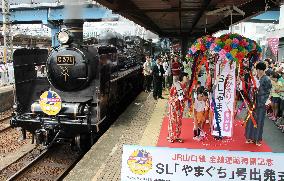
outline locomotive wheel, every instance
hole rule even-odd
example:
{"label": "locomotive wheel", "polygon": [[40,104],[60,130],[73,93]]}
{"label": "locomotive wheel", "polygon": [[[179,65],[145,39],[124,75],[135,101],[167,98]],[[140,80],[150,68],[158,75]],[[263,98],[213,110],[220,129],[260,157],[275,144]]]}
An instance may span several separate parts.
{"label": "locomotive wheel", "polygon": [[81,134],[74,137],[74,146],[75,150],[80,152],[84,152],[89,150],[91,146],[91,143],[90,136],[88,136],[84,134]]}

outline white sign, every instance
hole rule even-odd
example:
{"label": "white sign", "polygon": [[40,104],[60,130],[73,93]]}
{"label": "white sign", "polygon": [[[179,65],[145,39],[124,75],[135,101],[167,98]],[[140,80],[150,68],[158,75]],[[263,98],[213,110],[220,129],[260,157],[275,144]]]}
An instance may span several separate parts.
{"label": "white sign", "polygon": [[124,145],[123,150],[122,161],[121,180],[124,181],[159,181],[218,181],[225,181],[232,180],[236,181],[247,180],[269,180],[284,180],[284,166],[283,162],[284,158],[284,153],[253,152],[216,150],[206,150],[177,148],[155,147],[148,147]]}
{"label": "white sign", "polygon": [[176,87],[178,98],[180,101],[184,100],[184,92],[182,88],[180,83],[179,82],[175,82],[177,83],[174,83],[175,88]]}
{"label": "white sign", "polygon": [[216,64],[215,71],[215,78],[216,82],[215,83],[216,87],[213,91],[214,96],[216,105],[216,109],[218,113],[218,120],[216,120],[215,116],[215,112],[214,110],[214,115],[212,119],[212,135],[217,136],[219,136],[219,128],[216,121],[220,122],[219,123],[220,128],[221,132],[221,136],[232,137],[233,131],[234,110],[235,98],[236,81],[235,74],[236,64],[235,62],[227,61],[225,64],[223,60],[218,60]]}

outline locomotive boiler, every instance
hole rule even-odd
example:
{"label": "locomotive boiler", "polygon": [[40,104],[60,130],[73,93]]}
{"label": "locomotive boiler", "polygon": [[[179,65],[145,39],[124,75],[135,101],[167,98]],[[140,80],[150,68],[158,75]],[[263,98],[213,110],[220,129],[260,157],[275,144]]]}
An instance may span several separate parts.
{"label": "locomotive boiler", "polygon": [[130,98],[138,94],[142,88],[142,76],[141,57],[137,58],[131,66],[121,67],[127,53],[120,50],[113,40],[118,38],[109,36],[98,44],[93,45],[83,44],[83,22],[79,20],[68,20],[64,22],[66,29],[59,32],[57,36],[60,43],[59,47],[53,49],[48,56],[48,51],[44,49],[19,49],[13,52],[16,88],[16,109],[11,120],[12,127],[21,127],[25,137],[25,132],[28,131],[33,135],[37,143],[48,146],[54,142],[61,141],[71,141],[72,145],[81,150],[88,148],[92,145],[96,136],[100,132],[101,124],[106,121],[109,121],[109,117],[117,111],[120,106]]}

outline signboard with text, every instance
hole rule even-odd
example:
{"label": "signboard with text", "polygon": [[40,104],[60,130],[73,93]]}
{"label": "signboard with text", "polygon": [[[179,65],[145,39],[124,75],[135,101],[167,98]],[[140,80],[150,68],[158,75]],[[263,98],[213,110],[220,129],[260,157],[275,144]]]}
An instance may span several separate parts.
{"label": "signboard with text", "polygon": [[268,41],[268,45],[274,55],[277,56],[278,51],[279,39],[280,38],[268,38],[267,41]]}
{"label": "signboard with text", "polygon": [[212,135],[217,136],[219,136],[219,130],[216,122],[218,121],[220,126],[221,134],[221,136],[232,137],[233,131],[234,108],[235,100],[236,82],[235,73],[236,67],[236,63],[234,62],[228,61],[224,63],[224,61],[222,60],[218,60],[216,64],[215,73],[215,84],[213,92],[215,100],[216,106],[216,111],[218,114],[218,120],[216,120],[215,116],[215,112],[214,114],[212,122]]}
{"label": "signboard with text", "polygon": [[284,180],[284,153],[253,152],[214,150],[203,150],[179,148],[153,147],[146,147],[130,145],[124,145],[123,150],[122,160],[121,181],[187,181],[191,180],[198,181],[207,181],[212,180],[217,181],[240,180],[278,180],[276,181]]}

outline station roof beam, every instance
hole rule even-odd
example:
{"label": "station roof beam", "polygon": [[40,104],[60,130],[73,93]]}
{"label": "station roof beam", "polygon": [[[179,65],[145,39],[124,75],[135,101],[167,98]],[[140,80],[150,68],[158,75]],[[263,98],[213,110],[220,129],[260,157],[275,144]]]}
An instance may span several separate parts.
{"label": "station roof beam", "polygon": [[213,11],[225,7],[235,7],[246,13],[244,16],[233,16],[232,21],[233,24],[248,19],[265,11],[265,10],[278,9],[281,2],[280,0],[213,0],[95,0],[99,3],[131,20],[156,33],[161,36],[172,37],[181,37],[188,36],[193,37],[205,34],[205,27],[208,34],[209,33],[213,33],[219,30],[228,29],[231,24],[231,16],[217,15],[208,16],[207,12]]}
{"label": "station roof beam", "polygon": [[[59,22],[65,19],[69,19],[65,12],[65,7],[61,5],[57,6],[53,6],[49,7],[47,6],[45,7],[41,6],[37,8],[30,7],[30,8],[25,7],[23,8],[15,8],[10,10],[11,15],[10,16],[10,21],[14,24],[48,24],[48,22]],[[82,14],[77,15],[76,18],[78,19],[82,19],[89,22],[96,21],[106,20],[109,21],[116,21],[120,18],[117,14],[113,14],[111,11],[104,7],[97,5],[92,4],[94,5],[86,6],[82,6]],[[2,14],[0,14],[0,23],[2,23]]]}

